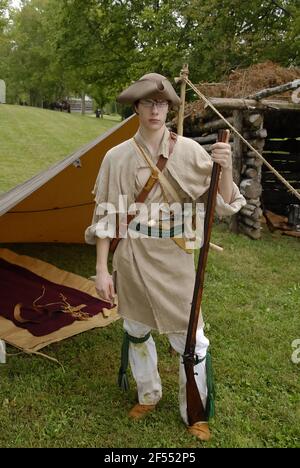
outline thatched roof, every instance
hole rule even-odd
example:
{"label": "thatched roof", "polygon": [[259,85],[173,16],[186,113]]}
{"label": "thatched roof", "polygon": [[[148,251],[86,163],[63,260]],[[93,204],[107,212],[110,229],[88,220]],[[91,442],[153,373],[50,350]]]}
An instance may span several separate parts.
{"label": "thatched roof", "polygon": [[[195,85],[205,96],[210,97],[228,98],[232,97],[237,98],[245,98],[250,95],[263,89],[278,86],[300,78],[300,68],[293,67],[291,68],[285,68],[271,61],[266,62],[253,65],[244,69],[239,68],[234,70],[225,81],[218,83],[213,83],[203,82]],[[189,115],[193,121],[193,116],[201,114],[204,109],[204,104],[200,99],[191,103],[187,103],[185,107],[185,115]],[[286,99],[291,96],[291,91],[277,95],[273,95],[270,99]]]}

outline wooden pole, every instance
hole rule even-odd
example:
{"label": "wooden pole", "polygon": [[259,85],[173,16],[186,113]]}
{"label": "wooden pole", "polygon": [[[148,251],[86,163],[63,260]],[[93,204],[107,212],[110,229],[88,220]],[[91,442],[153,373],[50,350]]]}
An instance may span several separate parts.
{"label": "wooden pole", "polygon": [[[233,166],[233,177],[234,181],[239,188],[240,182],[242,165],[243,153],[243,143],[238,136],[234,133],[233,149],[232,158],[233,158],[232,162]],[[241,134],[243,130],[243,115],[242,111],[234,110],[233,113],[233,125]],[[238,233],[238,215],[231,216],[230,225],[230,230],[233,232]]]}
{"label": "wooden pole", "polygon": [[180,93],[181,103],[178,114],[177,134],[179,135],[183,135],[183,126],[184,114],[185,102],[186,86],[186,82],[184,78],[188,78],[189,71],[188,68],[188,64],[184,64],[182,69],[180,73],[180,79],[177,81],[181,83],[181,88]]}
{"label": "wooden pole", "polygon": [[267,88],[255,93],[248,96],[247,95],[247,99],[251,99],[260,100],[266,97],[276,94],[282,93],[290,90],[294,90],[300,87],[300,79],[297,79],[293,81],[282,85],[270,88]]}
{"label": "wooden pole", "polygon": [[[261,99],[263,100],[258,101],[254,99],[232,98],[216,98],[212,97],[208,99],[212,105],[218,109],[227,110],[241,109],[250,110],[279,110],[300,111],[300,104],[295,103],[287,101],[271,100]],[[204,107],[207,108],[207,106]]]}

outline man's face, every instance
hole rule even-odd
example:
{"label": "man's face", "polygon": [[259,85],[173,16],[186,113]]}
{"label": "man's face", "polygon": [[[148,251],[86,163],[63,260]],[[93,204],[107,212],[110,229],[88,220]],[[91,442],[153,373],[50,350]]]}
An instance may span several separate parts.
{"label": "man's face", "polygon": [[149,130],[159,130],[165,123],[167,116],[169,106],[167,101],[162,99],[155,95],[145,99],[141,99],[136,107],[136,110],[139,115],[140,125]]}

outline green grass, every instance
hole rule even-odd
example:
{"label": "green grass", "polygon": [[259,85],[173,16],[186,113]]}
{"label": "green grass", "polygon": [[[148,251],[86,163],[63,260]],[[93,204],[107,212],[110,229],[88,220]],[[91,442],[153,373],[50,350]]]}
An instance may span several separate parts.
{"label": "green grass", "polygon": [[[42,351],[58,359],[64,368],[41,357],[23,354],[8,345],[8,363],[0,366],[0,447],[129,447],[191,448],[204,446],[211,447],[300,447],[300,398],[299,365],[292,362],[292,342],[300,337],[300,257],[299,240],[265,233],[259,242],[228,233],[223,224],[214,227],[213,241],[226,248],[222,254],[211,251],[207,270],[203,306],[207,335],[210,339],[217,387],[216,417],[211,423],[213,438],[211,442],[203,444],[188,434],[180,418],[177,401],[178,359],[170,354],[167,337],[155,334],[164,394],[157,411],[138,423],[131,422],[126,414],[134,403],[136,394],[133,380],[128,394],[123,394],[116,386],[122,336],[122,322],[118,321],[106,328],[93,330],[51,345]],[[114,123],[78,116],[10,106],[0,106],[1,137],[7,150],[0,149],[6,163],[1,166],[1,183],[15,184],[36,172],[36,164],[40,164],[39,170],[70,152],[100,133],[101,125]],[[90,246],[68,245],[29,245],[10,246],[16,251],[34,256],[86,277],[95,273],[95,249]],[[31,122],[33,139],[24,129]],[[13,163],[10,158],[17,154],[19,158]],[[58,155],[64,144],[70,146]],[[11,128],[15,118],[17,128]]]}
{"label": "green grass", "polygon": [[[276,238],[265,232],[261,241],[252,241],[244,237],[229,234],[222,225],[215,227],[213,240],[226,248],[222,254],[211,252],[209,260],[203,306],[206,323],[206,334],[210,338],[217,386],[217,413],[211,424],[214,437],[205,447],[299,447],[300,433],[300,402],[299,365],[291,361],[292,341],[300,337],[299,299],[300,293],[299,267],[300,263],[299,241],[289,238]],[[180,419],[177,401],[178,359],[170,354],[167,337],[154,334],[157,344],[164,395],[157,411],[138,423],[131,422],[126,414],[135,401],[135,391],[133,379],[129,394],[123,394],[116,385],[123,325],[119,321],[106,328],[89,331],[45,348],[46,353],[58,359],[65,369],[43,358],[21,354],[8,357],[8,364],[0,366],[0,447],[160,447],[164,448],[201,447],[201,443],[188,434]],[[95,251],[91,246],[37,245],[19,245],[13,247],[17,252],[30,254],[87,277],[94,273]],[[7,347],[10,354],[16,351],[11,347]]]}
{"label": "green grass", "polygon": [[43,109],[13,105],[4,105],[0,104],[0,168],[0,193],[6,191],[54,164],[85,144],[94,139],[105,131],[118,123],[119,118],[115,116],[107,116],[103,119],[97,119],[87,115],[62,113]]}

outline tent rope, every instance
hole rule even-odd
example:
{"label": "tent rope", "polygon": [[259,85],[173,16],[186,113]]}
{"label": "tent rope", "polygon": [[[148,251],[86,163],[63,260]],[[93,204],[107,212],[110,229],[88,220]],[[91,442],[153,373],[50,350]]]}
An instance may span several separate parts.
{"label": "tent rope", "polygon": [[22,354],[35,354],[35,355],[43,357],[47,359],[60,365],[63,371],[64,372],[65,372],[65,368],[64,367],[59,360],[48,355],[44,353],[37,351],[30,350],[25,348],[20,348],[19,347],[20,351],[15,353],[10,353],[6,352],[6,356],[16,356]]}
{"label": "tent rope", "polygon": [[202,94],[193,84],[186,76],[182,75],[181,79],[182,78],[188,85],[202,100],[206,102],[209,107],[217,114],[236,135],[256,154],[259,159],[263,161],[263,162],[287,188],[289,192],[290,192],[294,195],[300,200],[300,194],[270,163],[250,144],[238,131],[216,108],[205,95]]}
{"label": "tent rope", "polygon": [[44,353],[37,351],[30,350],[23,348],[22,351],[22,353],[28,354],[32,354],[43,357],[47,359],[60,365],[63,371],[64,372],[65,372],[65,368],[64,367],[59,360],[48,355]]}

